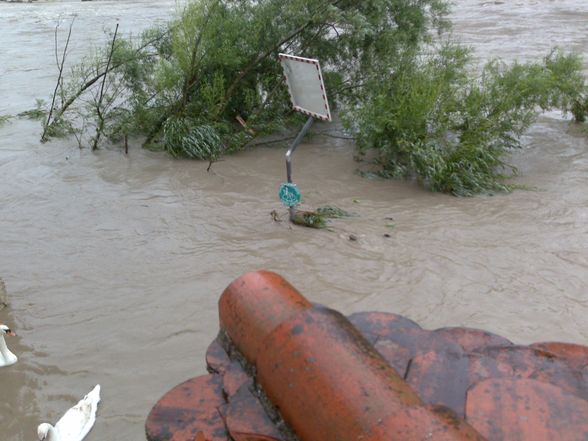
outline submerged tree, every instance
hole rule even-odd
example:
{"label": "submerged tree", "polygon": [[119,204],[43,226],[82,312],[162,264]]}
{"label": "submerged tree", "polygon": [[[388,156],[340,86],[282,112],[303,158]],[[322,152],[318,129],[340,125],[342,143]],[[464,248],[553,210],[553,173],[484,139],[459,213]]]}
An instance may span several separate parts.
{"label": "submerged tree", "polygon": [[480,78],[471,78],[469,50],[450,44],[442,46],[430,56],[413,58],[397,65],[397,69],[386,80],[373,80],[366,88],[365,101],[345,115],[346,124],[356,137],[360,152],[375,151],[381,175],[415,177],[432,190],[463,196],[492,191],[508,191],[512,188],[502,179],[517,171],[504,161],[509,150],[520,146],[519,138],[535,119],[539,110],[560,109],[573,112],[578,121],[587,112],[578,108],[586,87],[580,58],[554,51],[540,63],[506,65],[497,61],[490,62],[483,69]]}
{"label": "submerged tree", "polygon": [[291,110],[277,57],[279,51],[321,60],[330,101],[337,105],[348,129],[353,133],[362,152],[374,149],[384,175],[418,175],[431,189],[466,194],[508,187],[500,185],[500,171],[507,150],[531,121],[535,108],[560,107],[572,111],[579,121],[586,112],[585,86],[577,58],[554,53],[542,64],[506,68],[496,62],[488,66],[480,80],[468,77],[468,52],[455,45],[434,45],[448,25],[445,19],[449,6],[442,0],[214,0],[200,0],[189,4],[166,27],[150,29],[137,38],[113,38],[108,46],[74,68],[68,82],[60,86],[61,100],[49,110],[53,118],[46,121],[46,136],[57,133],[56,127],[94,131],[93,146],[102,137],[116,142],[130,135],[142,136],[146,146],[163,148],[173,155],[215,161],[220,155],[241,149],[255,137],[274,132],[298,118]]}
{"label": "submerged tree", "polygon": [[[293,117],[277,56],[278,52],[288,52],[303,56],[319,57],[326,68],[325,76],[331,100],[346,102],[350,99],[357,100],[359,91],[375,67],[407,51],[413,51],[430,38],[429,31],[442,29],[446,4],[438,0],[370,0],[359,2],[348,0],[294,0],[287,2],[279,0],[201,0],[189,4],[167,27],[150,29],[138,38],[117,39],[111,56],[109,47],[87,59],[74,68],[62,104],[53,110],[53,122],[61,122],[69,114],[76,115],[85,99],[99,88],[105,76],[111,90],[117,90],[116,104],[104,118],[103,132],[106,136],[115,139],[123,133],[144,135],[146,144],[159,143],[173,154],[208,159],[213,154],[239,149],[255,135],[262,135],[281,127]],[[236,121],[246,121],[247,130]]]}

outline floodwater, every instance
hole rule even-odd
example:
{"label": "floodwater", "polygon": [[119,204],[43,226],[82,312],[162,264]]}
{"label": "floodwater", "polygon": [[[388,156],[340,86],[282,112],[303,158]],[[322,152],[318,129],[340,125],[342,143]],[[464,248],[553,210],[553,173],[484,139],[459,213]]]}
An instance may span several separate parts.
{"label": "floodwater", "polygon": [[[35,440],[37,423],[55,420],[98,382],[103,388],[98,420],[87,440],[144,440],[143,423],[151,407],[163,393],[186,378],[204,373],[204,352],[218,330],[217,301],[223,289],[239,274],[264,267],[281,273],[311,299],[343,311],[380,310],[404,314],[428,328],[457,325],[485,328],[521,343],[548,340],[588,343],[588,137],[557,113],[542,116],[523,139],[525,147],[511,158],[522,174],[514,181],[529,188],[505,195],[459,198],[426,192],[410,182],[367,179],[354,174],[353,147],[348,141],[318,135],[299,148],[294,159],[294,176],[309,208],[332,204],[358,214],[332,223],[332,231],[315,231],[273,221],[270,212],[275,209],[286,217],[276,193],[285,176],[284,148],[258,148],[224,159],[207,172],[205,163],[178,160],[131,145],[128,157],[118,149],[78,150],[75,140],[39,144],[39,123],[20,119],[0,126],[0,275],[8,289],[10,308],[0,311],[0,319],[19,333],[8,341],[20,362],[0,371],[0,441]],[[172,1],[120,1],[114,2],[52,2],[29,4],[0,4],[0,114],[14,114],[33,107],[36,99],[49,97],[56,78],[53,43],[55,22],[62,19],[59,36],[64,41],[69,20],[77,13],[72,39],[71,60],[108,37],[103,31],[119,22],[121,32],[135,32],[156,21],[164,21],[177,8]],[[476,48],[480,60],[501,56],[508,60],[534,60],[544,55],[555,45],[588,55],[588,3],[583,0],[524,0],[502,1],[458,0],[454,14],[456,36]]]}

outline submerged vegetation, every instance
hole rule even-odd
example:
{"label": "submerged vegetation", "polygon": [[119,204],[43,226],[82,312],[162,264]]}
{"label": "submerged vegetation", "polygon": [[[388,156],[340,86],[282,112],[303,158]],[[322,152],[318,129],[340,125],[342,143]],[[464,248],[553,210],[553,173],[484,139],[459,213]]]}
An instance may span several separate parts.
{"label": "submerged vegetation", "polygon": [[352,214],[340,208],[331,206],[318,207],[315,211],[311,211],[295,210],[291,221],[295,224],[312,228],[322,229],[323,228],[327,228],[327,223],[329,219],[335,219],[353,216]]}
{"label": "submerged vegetation", "polygon": [[344,116],[348,126],[355,136],[361,153],[375,149],[377,162],[384,176],[415,176],[432,190],[464,196],[487,191],[507,191],[511,188],[503,182],[503,173],[507,176],[517,170],[505,163],[505,157],[510,149],[518,147],[520,137],[535,119],[538,110],[559,109],[573,112],[577,120],[582,120],[587,110],[579,111],[578,104],[582,98],[581,91],[586,89],[585,81],[581,74],[582,64],[578,57],[554,51],[540,63],[506,65],[497,61],[491,62],[484,67],[480,77],[472,80],[470,73],[469,52],[460,46],[446,45],[428,57],[414,57],[401,64],[387,81],[373,81],[366,87],[371,91],[363,104]]}
{"label": "submerged vegetation", "polygon": [[542,62],[506,66],[498,61],[489,63],[478,76],[473,76],[469,51],[446,38],[448,2],[441,0],[238,0],[198,0],[187,5],[167,26],[150,28],[139,36],[121,38],[115,30],[109,43],[66,73],[64,67],[71,30],[59,63],[59,78],[49,108],[45,108],[43,140],[70,133],[76,136],[80,144],[97,148],[104,139],[117,143],[131,136],[141,137],[146,147],[164,149],[174,156],[215,161],[222,155],[242,149],[259,137],[299,122],[302,117],[292,112],[277,56],[280,52],[320,59],[330,102],[336,107],[347,130],[355,137],[360,152],[375,161],[382,176],[415,176],[430,189],[461,195],[510,189],[501,179],[513,169],[505,163],[507,154],[534,119],[538,110],[558,108],[572,113],[577,121],[583,121],[588,113],[588,95],[580,58],[559,52],[550,53]]}

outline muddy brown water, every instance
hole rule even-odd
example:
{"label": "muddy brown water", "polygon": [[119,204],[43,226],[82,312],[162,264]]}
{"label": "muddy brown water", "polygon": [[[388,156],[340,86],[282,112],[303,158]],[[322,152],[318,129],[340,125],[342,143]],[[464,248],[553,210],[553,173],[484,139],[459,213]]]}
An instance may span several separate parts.
{"label": "muddy brown water", "polygon": [[[206,164],[176,160],[132,145],[128,157],[118,150],[80,151],[71,140],[39,145],[39,123],[21,120],[0,126],[0,275],[6,284],[11,307],[0,311],[0,320],[12,326],[20,335],[8,341],[20,363],[0,370],[0,441],[36,440],[36,425],[43,421],[53,422],[97,382],[104,388],[98,420],[87,440],[142,440],[144,419],[155,401],[170,388],[189,377],[204,373],[204,351],[218,330],[217,299],[229,282],[246,271],[265,268],[280,272],[313,301],[324,303],[347,313],[364,310],[380,310],[404,314],[428,328],[457,325],[485,328],[521,343],[548,340],[588,343],[588,137],[555,112],[542,116],[524,138],[524,148],[511,158],[522,174],[515,181],[531,189],[510,194],[462,199],[426,192],[410,182],[367,179],[354,174],[353,147],[348,141],[316,136],[300,147],[294,158],[294,179],[302,189],[307,208],[330,204],[357,213],[356,217],[332,222],[332,231],[315,231],[272,221],[271,210],[287,215],[277,199],[277,190],[285,175],[284,148],[259,148],[226,158],[206,174]],[[134,32],[174,13],[174,2],[54,2],[31,4],[0,4],[0,114],[16,113],[33,107],[35,98],[49,96],[56,77],[53,58],[53,31],[57,18],[64,21],[59,35],[64,38],[67,21],[76,13],[71,60],[106,38],[102,29],[120,22],[123,32]],[[506,59],[536,60],[556,44],[588,55],[588,3],[582,0],[491,2],[459,0],[453,14],[456,36],[476,48],[480,61],[500,55]]]}

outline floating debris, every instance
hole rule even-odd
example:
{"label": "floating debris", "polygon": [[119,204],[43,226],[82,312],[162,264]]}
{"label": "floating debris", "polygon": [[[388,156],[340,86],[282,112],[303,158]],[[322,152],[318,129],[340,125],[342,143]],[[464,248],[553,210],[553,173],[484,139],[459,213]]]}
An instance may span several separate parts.
{"label": "floating debris", "polygon": [[291,220],[294,224],[311,228],[321,229],[327,227],[326,217],[316,212],[296,210]]}
{"label": "floating debris", "polygon": [[317,208],[316,213],[327,218],[336,218],[351,217],[352,214],[340,208],[331,206],[321,207]]}
{"label": "floating debris", "polygon": [[270,214],[275,222],[282,222],[281,216],[280,216],[276,210],[272,210],[270,213]]}
{"label": "floating debris", "polygon": [[294,224],[308,227],[321,229],[327,227],[327,220],[352,216],[354,215],[340,208],[332,206],[318,207],[315,211],[306,211],[296,210],[292,219],[291,219]]}

